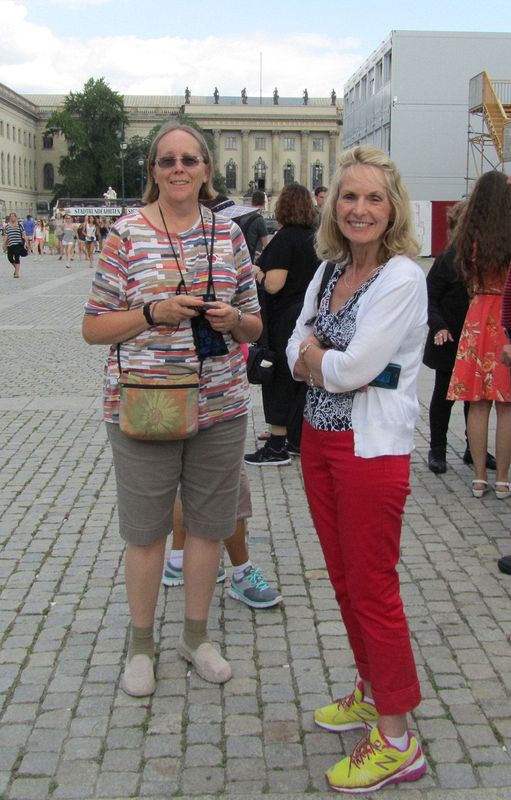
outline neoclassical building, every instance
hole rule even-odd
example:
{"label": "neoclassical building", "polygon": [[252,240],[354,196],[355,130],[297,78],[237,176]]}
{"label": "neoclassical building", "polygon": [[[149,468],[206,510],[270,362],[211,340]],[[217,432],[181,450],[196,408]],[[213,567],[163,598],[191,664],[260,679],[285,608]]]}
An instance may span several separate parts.
{"label": "neoclassical building", "polygon": [[[215,168],[225,176],[227,186],[234,200],[240,201],[255,188],[264,188],[271,200],[286,183],[298,181],[312,190],[319,185],[328,185],[342,146],[342,108],[334,93],[328,98],[280,98],[276,92],[273,97],[248,97],[244,91],[237,97],[223,97],[215,93],[210,96],[195,96],[188,91],[183,96],[124,96],[129,121],[125,131],[126,141],[135,135],[146,136],[154,126],[174,117],[181,111],[190,116],[213,135],[215,144]],[[54,185],[59,181],[58,167],[61,156],[67,151],[64,137],[44,135],[46,122],[52,112],[63,105],[65,95],[20,95],[0,83],[0,214],[13,210],[20,215],[42,213],[53,196]]]}

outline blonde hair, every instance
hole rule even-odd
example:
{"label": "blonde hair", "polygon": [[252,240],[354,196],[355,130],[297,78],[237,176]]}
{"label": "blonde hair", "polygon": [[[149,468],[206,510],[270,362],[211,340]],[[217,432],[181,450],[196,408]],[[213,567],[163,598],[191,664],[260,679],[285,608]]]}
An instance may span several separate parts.
{"label": "blonde hair", "polygon": [[151,203],[157,200],[159,196],[159,188],[154,179],[153,171],[156,161],[157,150],[159,142],[167,133],[174,131],[182,131],[190,135],[195,139],[199,146],[202,158],[205,164],[209,166],[209,174],[207,179],[202,185],[199,192],[199,200],[209,200],[214,198],[216,194],[212,184],[212,162],[210,153],[206,142],[203,136],[197,130],[190,126],[171,122],[166,122],[161,126],[151,144],[148,155],[147,166],[147,182],[143,197],[144,203]]}
{"label": "blonde hair", "polygon": [[413,258],[420,252],[420,247],[415,236],[408,194],[400,175],[393,161],[382,151],[371,146],[360,145],[342,153],[340,163],[332,181],[323,209],[320,227],[317,236],[316,251],[320,259],[338,262],[350,260],[351,254],[350,242],[342,233],[338,225],[336,207],[343,180],[348,169],[356,165],[364,165],[376,167],[382,170],[389,201],[392,208],[391,218],[387,229],[383,236],[379,257],[382,263],[395,255],[406,255]]}

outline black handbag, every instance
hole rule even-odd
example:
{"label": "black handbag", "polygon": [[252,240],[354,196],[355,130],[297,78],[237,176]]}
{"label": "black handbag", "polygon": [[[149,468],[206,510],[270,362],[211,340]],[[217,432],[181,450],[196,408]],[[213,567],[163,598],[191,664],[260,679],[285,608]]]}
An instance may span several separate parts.
{"label": "black handbag", "polygon": [[276,354],[265,345],[260,343],[254,343],[249,346],[247,362],[247,375],[249,383],[256,385],[266,384],[272,381],[274,371]]}
{"label": "black handbag", "polygon": [[21,224],[19,223],[20,232],[22,236],[22,241],[19,243],[18,248],[18,254],[20,257],[24,257],[28,256],[28,250],[27,250],[25,245],[25,241],[23,238],[24,231]]}

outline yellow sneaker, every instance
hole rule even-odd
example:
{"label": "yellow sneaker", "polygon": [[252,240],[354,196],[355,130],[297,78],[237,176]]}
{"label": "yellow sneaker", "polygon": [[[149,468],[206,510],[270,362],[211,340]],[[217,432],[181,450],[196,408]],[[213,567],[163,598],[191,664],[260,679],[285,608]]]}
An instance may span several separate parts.
{"label": "yellow sneaker", "polygon": [[356,745],[351,755],[343,759],[326,772],[326,778],[330,787],[336,791],[355,794],[360,794],[375,791],[389,784],[419,779],[428,770],[424,756],[415,736],[410,733],[408,748],[403,752],[392,746],[375,726],[367,736],[363,737]]}
{"label": "yellow sneaker", "polygon": [[342,732],[376,725],[378,715],[374,705],[364,702],[363,685],[360,681],[351,694],[315,711],[314,720],[317,726],[333,732]]}

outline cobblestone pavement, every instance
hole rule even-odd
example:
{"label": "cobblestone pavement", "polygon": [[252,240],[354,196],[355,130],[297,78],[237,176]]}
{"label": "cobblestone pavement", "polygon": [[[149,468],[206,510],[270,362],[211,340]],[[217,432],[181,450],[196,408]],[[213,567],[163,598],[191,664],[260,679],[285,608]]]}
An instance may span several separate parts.
{"label": "cobblestone pavement", "polygon": [[[24,258],[21,279],[15,281],[5,260],[0,269],[1,386],[0,579],[0,797],[9,800],[219,796],[278,799],[326,795],[324,770],[354,745],[358,734],[339,736],[313,728],[311,709],[352,689],[353,664],[304,499],[299,460],[284,468],[250,468],[255,513],[250,525],[251,556],[281,589],[286,602],[277,609],[255,612],[227,596],[228,584],[216,587],[210,629],[233,666],[234,678],[223,687],[210,686],[191,672],[174,651],[183,613],[183,589],[161,591],[157,620],[157,692],[152,699],[131,699],[119,689],[128,620],[122,573],[122,547],[117,531],[114,477],[100,414],[101,371],[105,349],[87,347],[80,337],[82,307],[92,272],[77,260],[69,271],[53,256],[40,259]],[[413,460],[413,493],[406,508],[401,578],[425,698],[413,719],[428,757],[430,770],[420,783],[384,791],[387,798],[473,800],[511,798],[511,761],[510,578],[498,574],[497,555],[511,551],[511,501],[497,501],[492,491],[481,501],[472,498],[468,489],[471,473],[459,458],[464,448],[461,410],[455,409],[447,475],[437,478],[427,470],[427,408],[432,374],[424,368],[421,378],[422,413]],[[263,420],[257,390],[248,446],[252,447]]]}

